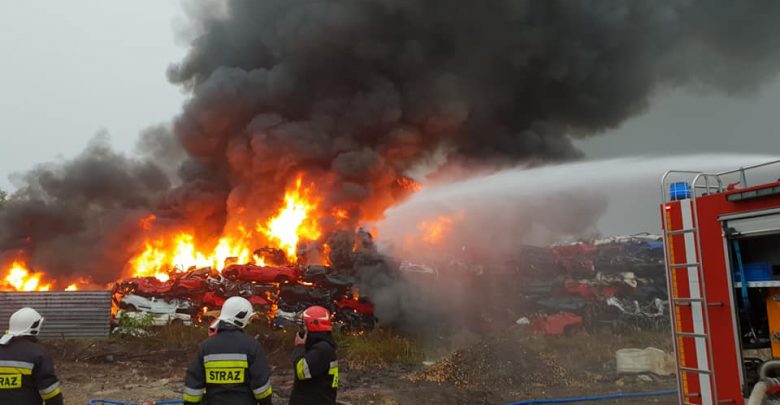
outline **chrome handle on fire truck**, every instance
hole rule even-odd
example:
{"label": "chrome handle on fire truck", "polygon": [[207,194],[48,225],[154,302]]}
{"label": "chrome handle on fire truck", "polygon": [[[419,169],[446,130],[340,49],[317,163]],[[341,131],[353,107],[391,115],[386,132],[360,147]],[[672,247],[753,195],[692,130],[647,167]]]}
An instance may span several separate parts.
{"label": "chrome handle on fire truck", "polygon": [[728,171],[721,172],[717,174],[720,177],[731,174],[739,174],[740,176],[741,187],[744,188],[749,187],[747,180],[747,172],[756,169],[773,165],[780,164],[780,160],[774,160],[772,161],[754,165],[741,167],[737,169]]}
{"label": "chrome handle on fire truck", "polygon": [[711,374],[711,370],[693,368],[683,367],[679,367],[680,370],[684,372],[695,373],[700,374],[704,374],[708,375]]}
{"label": "chrome handle on fire truck", "polygon": [[697,267],[701,264],[697,262],[692,262],[694,263],[687,263],[671,264],[670,267],[675,268],[688,268]]}
{"label": "chrome handle on fire truck", "polygon": [[673,299],[675,303],[700,303],[704,302],[704,298],[675,298]]}
{"label": "chrome handle on fire truck", "polygon": [[[705,190],[703,195],[709,194],[711,191],[719,192],[723,191],[723,183],[721,178],[719,174],[711,173],[700,173],[694,177],[691,185],[695,195],[696,189],[703,189]],[[710,179],[714,179],[715,186],[710,186]],[[704,185],[699,185],[700,179],[704,179]]]}
{"label": "chrome handle on fire truck", "polygon": [[683,332],[675,332],[676,337],[677,336],[683,337],[698,338],[705,338],[709,335],[697,333]]}
{"label": "chrome handle on fire truck", "polygon": [[[676,306],[685,307],[689,307],[691,306],[691,302],[684,300],[690,300],[692,299],[688,299],[678,298],[679,299],[674,299],[673,301]],[[705,304],[709,307],[721,307],[725,306],[723,302],[708,302]],[[696,300],[692,302],[699,302],[703,303],[705,301],[702,299],[694,299]],[[682,300],[684,301],[679,301]]]}
{"label": "chrome handle on fire truck", "polygon": [[683,229],[671,231],[667,231],[665,235],[672,236],[684,234],[697,232],[696,231],[698,230],[695,228],[691,228],[687,229]]}

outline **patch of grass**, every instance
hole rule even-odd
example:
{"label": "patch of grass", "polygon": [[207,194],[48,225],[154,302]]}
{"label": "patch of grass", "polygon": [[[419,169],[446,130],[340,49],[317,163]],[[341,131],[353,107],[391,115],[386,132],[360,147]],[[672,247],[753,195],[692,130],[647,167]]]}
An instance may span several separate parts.
{"label": "patch of grass", "polygon": [[199,343],[207,338],[207,330],[205,326],[201,326],[195,325],[187,326],[181,323],[172,323],[172,324],[157,328],[157,334],[151,339],[165,347],[196,347]]}
{"label": "patch of grass", "polygon": [[[266,322],[256,321],[249,324],[244,331],[247,335],[255,338],[260,342],[268,356],[273,358],[277,361],[282,361],[286,363],[293,348],[294,336],[295,331],[287,331],[272,329]],[[143,339],[155,346],[168,348],[189,347],[196,348],[200,343],[208,338],[208,332],[205,324],[188,326],[177,324],[173,324],[156,328],[157,335]]]}
{"label": "patch of grass", "polygon": [[643,349],[647,347],[655,347],[668,352],[673,351],[672,342],[669,334],[661,331],[635,331],[622,334],[617,334],[604,332],[592,333],[582,332],[572,336],[545,336],[530,334],[522,338],[524,347],[540,352],[553,353],[556,359],[576,369],[581,369],[598,365],[602,368],[612,370],[615,363],[615,354],[617,350],[627,348],[636,348]]}
{"label": "patch of grass", "polygon": [[336,333],[335,337],[339,347],[339,355],[352,369],[363,369],[402,364],[419,364],[424,358],[423,350],[417,343],[391,330],[385,329],[376,329],[362,334],[348,334]]}

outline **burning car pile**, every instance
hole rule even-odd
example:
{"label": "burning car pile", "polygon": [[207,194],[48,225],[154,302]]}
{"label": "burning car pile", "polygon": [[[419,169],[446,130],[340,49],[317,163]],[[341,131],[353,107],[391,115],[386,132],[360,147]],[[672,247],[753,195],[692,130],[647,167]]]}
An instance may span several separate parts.
{"label": "burning car pile", "polygon": [[633,329],[652,329],[666,327],[669,321],[666,297],[666,284],[663,263],[663,245],[660,237],[646,234],[614,237],[587,243],[575,243],[552,246],[543,260],[537,259],[539,268],[548,271],[538,271],[535,278],[522,290],[534,329],[547,334],[558,334],[582,328],[591,329],[609,328],[614,331]]}
{"label": "burning car pile", "polygon": [[189,270],[185,272],[172,272],[168,280],[161,280],[155,277],[135,277],[122,280],[115,284],[113,290],[114,300],[118,309],[117,316],[136,316],[140,313],[152,314],[155,325],[180,322],[186,324],[207,322],[229,297],[240,296],[248,299],[259,314],[275,327],[282,328],[297,325],[299,313],[313,304],[328,308],[333,314],[335,324],[346,330],[361,330],[373,328],[376,322],[373,304],[365,297],[361,297],[356,287],[354,278],[341,274],[329,266],[321,265],[295,265],[277,262],[273,265],[241,264],[228,264],[220,272],[209,267]]}

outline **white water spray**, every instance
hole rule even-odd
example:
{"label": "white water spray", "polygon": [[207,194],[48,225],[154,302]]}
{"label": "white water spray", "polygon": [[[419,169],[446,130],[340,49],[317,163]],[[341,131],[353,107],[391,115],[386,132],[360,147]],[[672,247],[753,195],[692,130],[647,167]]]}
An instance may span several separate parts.
{"label": "white water spray", "polygon": [[[660,178],[669,169],[692,170],[711,172],[728,170],[778,159],[774,156],[726,154],[701,155],[665,157],[638,157],[579,162],[525,169],[516,168],[445,184],[427,187],[402,204],[387,210],[385,219],[376,225],[381,241],[386,244],[385,248],[403,256],[422,256],[445,252],[459,254],[504,255],[524,244],[547,244],[555,241],[593,236],[598,233],[608,234],[648,232],[659,233],[658,206],[660,199]],[[432,228],[448,235],[440,241],[430,238]]]}

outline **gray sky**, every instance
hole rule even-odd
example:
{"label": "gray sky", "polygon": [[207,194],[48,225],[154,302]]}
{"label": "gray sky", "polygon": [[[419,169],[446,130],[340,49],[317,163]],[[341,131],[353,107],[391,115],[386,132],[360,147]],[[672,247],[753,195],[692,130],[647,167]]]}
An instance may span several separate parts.
{"label": "gray sky", "polygon": [[186,49],[175,44],[173,27],[184,19],[180,3],[176,1],[138,0],[121,2],[98,0],[60,1],[25,0],[0,2],[0,71],[0,189],[10,189],[9,174],[31,168],[33,164],[73,156],[81,151],[89,139],[102,129],[109,131],[116,149],[132,151],[140,130],[153,124],[169,120],[180,108],[184,98],[179,90],[168,83],[165,77],[165,67],[181,58]]}
{"label": "gray sky", "polygon": [[[180,60],[185,51],[185,47],[175,42],[174,30],[185,18],[179,1],[137,0],[130,2],[111,2],[103,0],[82,0],[74,2],[0,1],[0,26],[4,27],[0,40],[0,140],[0,189],[13,189],[8,178],[12,173],[27,170],[37,163],[71,157],[81,151],[89,139],[102,129],[108,130],[116,149],[132,152],[139,131],[150,125],[170,120],[180,109],[184,96],[165,79],[167,64]],[[766,85],[755,95],[731,98],[718,94],[697,94],[688,90],[660,91],[647,112],[624,123],[621,127],[601,136],[577,142],[590,158],[604,158],[630,155],[711,152],[780,154],[780,79]],[[627,232],[624,218],[615,216],[602,222],[605,232]],[[653,218],[637,222],[653,230]]]}
{"label": "gray sky", "polygon": [[780,154],[780,79],[767,84],[755,94],[736,97],[728,97],[721,94],[698,94],[684,89],[662,91],[655,99],[647,112],[624,123],[621,127],[602,136],[590,138],[577,143],[590,158],[599,158],[643,154],[668,154],[710,152]]}

